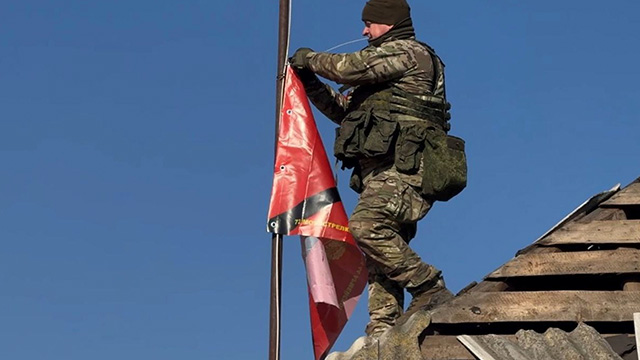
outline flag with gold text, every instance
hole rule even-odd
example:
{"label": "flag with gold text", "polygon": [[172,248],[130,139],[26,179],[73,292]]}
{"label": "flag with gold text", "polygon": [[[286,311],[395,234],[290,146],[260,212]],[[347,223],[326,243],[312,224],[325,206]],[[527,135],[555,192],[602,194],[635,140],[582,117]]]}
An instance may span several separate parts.
{"label": "flag with gold text", "polygon": [[316,126],[304,88],[294,71],[288,66],[286,73],[282,110],[277,141],[273,184],[267,226],[269,232],[285,235],[301,235],[302,254],[307,272],[311,325],[315,359],[323,359],[332,347],[353,311],[367,281],[367,272],[363,256],[348,229],[348,219],[339,195],[328,158]]}

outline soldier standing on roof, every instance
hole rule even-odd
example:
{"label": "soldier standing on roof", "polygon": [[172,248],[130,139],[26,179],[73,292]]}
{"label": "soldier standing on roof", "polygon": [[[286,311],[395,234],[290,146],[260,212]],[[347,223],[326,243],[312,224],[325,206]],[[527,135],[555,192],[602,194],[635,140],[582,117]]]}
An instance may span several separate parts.
{"label": "soldier standing on roof", "polygon": [[[315,52],[307,48],[298,49],[290,60],[304,84],[311,102],[327,117],[340,126],[336,138],[334,152],[345,168],[353,168],[350,186],[361,195],[349,222],[350,230],[366,257],[369,274],[369,305],[370,321],[366,328],[367,335],[373,339],[398,322],[404,321],[417,310],[430,308],[452,297],[452,293],[445,286],[441,271],[423,261],[407,244],[416,235],[417,223],[431,208],[435,200],[446,200],[459,192],[464,186],[453,189],[438,187],[438,181],[450,182],[450,167],[464,167],[464,181],[466,185],[466,160],[462,149],[462,157],[450,158],[441,155],[442,148],[454,148],[447,139],[450,104],[446,102],[443,63],[431,47],[416,40],[409,7],[405,0],[369,0],[361,13],[364,24],[363,36],[369,37],[369,45],[361,51],[345,54]],[[320,81],[315,74],[352,88],[346,97]],[[403,312],[405,287],[413,298],[407,310]]]}

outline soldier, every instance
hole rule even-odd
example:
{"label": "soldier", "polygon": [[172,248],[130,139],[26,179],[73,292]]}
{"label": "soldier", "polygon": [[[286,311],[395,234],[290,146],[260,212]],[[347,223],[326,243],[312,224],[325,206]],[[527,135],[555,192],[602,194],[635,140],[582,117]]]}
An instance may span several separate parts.
{"label": "soldier", "polygon": [[[369,273],[369,304],[370,321],[365,331],[372,340],[398,322],[404,321],[417,310],[430,308],[454,296],[445,286],[441,271],[423,261],[407,244],[416,235],[417,223],[431,208],[435,200],[434,196],[423,188],[425,166],[422,159],[425,148],[434,143],[433,139],[446,139],[450,107],[445,98],[443,63],[430,46],[416,40],[409,7],[405,0],[369,0],[363,9],[362,18],[364,25],[363,35],[368,37],[369,45],[361,51],[345,54],[315,52],[307,48],[298,49],[289,61],[304,83],[308,95],[312,102],[325,116],[340,125],[335,142],[334,152],[345,168],[353,168],[350,186],[361,195],[349,222],[350,230],[365,254]],[[352,89],[346,97],[319,80],[316,74]],[[405,288],[414,297],[403,316]]]}

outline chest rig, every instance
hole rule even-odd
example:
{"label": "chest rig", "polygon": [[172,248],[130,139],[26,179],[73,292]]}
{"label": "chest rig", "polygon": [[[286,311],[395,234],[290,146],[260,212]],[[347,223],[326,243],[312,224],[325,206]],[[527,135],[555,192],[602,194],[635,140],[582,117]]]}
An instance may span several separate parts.
{"label": "chest rig", "polygon": [[334,151],[336,158],[342,162],[343,168],[354,168],[354,175],[359,175],[358,164],[360,160],[369,158],[392,159],[398,170],[409,174],[417,172],[420,164],[420,156],[423,149],[429,128],[437,129],[445,134],[449,129],[450,105],[446,100],[444,65],[433,49],[426,44],[418,43],[429,51],[433,65],[432,88],[423,94],[410,94],[388,83],[358,86],[351,93],[347,115],[337,130]]}

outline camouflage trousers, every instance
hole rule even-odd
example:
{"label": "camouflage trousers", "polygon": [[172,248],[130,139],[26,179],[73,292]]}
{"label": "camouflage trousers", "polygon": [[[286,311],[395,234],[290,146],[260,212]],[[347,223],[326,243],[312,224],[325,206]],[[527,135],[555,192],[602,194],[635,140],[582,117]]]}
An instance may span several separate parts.
{"label": "camouflage trousers", "polygon": [[432,206],[432,202],[423,198],[413,187],[407,184],[395,170],[390,169],[364,179],[364,189],[349,221],[349,227],[361,250],[365,253],[367,266],[369,273],[369,299],[368,306],[370,321],[365,330],[367,334],[376,336],[393,325],[398,317],[403,313],[405,288],[413,288],[433,279],[440,274],[439,270],[425,263],[421,259],[409,246],[409,242],[416,234],[417,222],[425,216]]}

